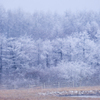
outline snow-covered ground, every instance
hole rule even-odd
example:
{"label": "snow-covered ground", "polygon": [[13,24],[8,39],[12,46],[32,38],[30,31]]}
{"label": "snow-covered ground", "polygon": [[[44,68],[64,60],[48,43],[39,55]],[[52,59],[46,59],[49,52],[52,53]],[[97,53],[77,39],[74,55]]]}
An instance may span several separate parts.
{"label": "snow-covered ground", "polygon": [[100,93],[100,90],[87,90],[89,91],[83,90],[79,90],[81,91],[52,91],[51,92],[49,91],[41,93],[43,92],[39,93],[37,94],[39,95],[44,95],[42,96],[50,95],[63,96],[71,96],[84,95],[98,95],[99,97]]}

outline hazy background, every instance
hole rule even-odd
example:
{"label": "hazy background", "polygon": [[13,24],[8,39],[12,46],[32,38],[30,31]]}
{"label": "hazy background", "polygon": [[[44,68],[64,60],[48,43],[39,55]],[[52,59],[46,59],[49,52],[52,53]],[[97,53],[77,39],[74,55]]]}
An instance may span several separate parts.
{"label": "hazy background", "polygon": [[28,12],[34,13],[32,12],[37,11],[41,11],[46,12],[48,11],[53,12],[57,12],[61,14],[63,14],[66,10],[68,11],[75,12],[84,10],[88,11],[92,10],[95,11],[99,11],[100,9],[100,0],[0,0],[0,5],[4,7],[6,10],[10,9],[15,10],[19,8],[20,8],[25,11]]}

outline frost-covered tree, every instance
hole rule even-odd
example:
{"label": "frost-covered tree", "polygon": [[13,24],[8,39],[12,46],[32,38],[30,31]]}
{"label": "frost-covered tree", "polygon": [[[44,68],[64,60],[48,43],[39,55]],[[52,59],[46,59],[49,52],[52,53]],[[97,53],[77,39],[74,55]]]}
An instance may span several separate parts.
{"label": "frost-covered tree", "polygon": [[68,81],[72,82],[73,85],[77,84],[75,85],[80,85],[82,81],[83,83],[86,78],[88,82],[89,79],[91,79],[91,77],[95,72],[95,70],[91,69],[91,67],[87,64],[83,62],[68,62],[68,63],[64,61],[63,61],[55,68],[58,72],[57,71],[58,76],[63,78],[67,80],[68,83]]}
{"label": "frost-covered tree", "polygon": [[0,85],[1,83],[2,73],[3,61],[3,46],[2,48],[3,44],[3,41],[1,36],[0,38]]}
{"label": "frost-covered tree", "polygon": [[6,48],[5,50],[6,44],[7,39],[4,35],[0,34],[0,85],[2,82],[2,78],[3,70],[6,65],[5,61],[4,63],[6,52]]}
{"label": "frost-covered tree", "polygon": [[52,48],[53,50],[52,42],[50,40],[46,40],[45,42],[44,40],[42,47],[43,45],[43,49],[41,57],[45,62],[43,63],[45,63],[44,66],[48,68],[51,66],[52,66],[53,62],[52,55]]}

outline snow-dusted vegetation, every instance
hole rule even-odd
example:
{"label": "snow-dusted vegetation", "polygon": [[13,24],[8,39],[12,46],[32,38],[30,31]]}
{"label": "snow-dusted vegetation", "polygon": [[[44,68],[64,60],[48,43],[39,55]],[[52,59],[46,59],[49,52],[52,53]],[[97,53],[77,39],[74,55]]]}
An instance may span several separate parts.
{"label": "snow-dusted vegetation", "polygon": [[82,12],[75,14],[71,14],[73,13],[66,12],[65,15],[61,15],[49,13],[41,13],[37,12],[33,14],[27,14],[23,12],[19,11],[14,12],[10,11],[6,11],[2,8],[0,8],[0,84],[5,86],[9,88],[14,88],[36,86],[41,86],[41,85],[45,87],[48,86],[56,87],[71,86],[94,85],[99,85],[100,83],[100,28],[100,13],[90,12]]}

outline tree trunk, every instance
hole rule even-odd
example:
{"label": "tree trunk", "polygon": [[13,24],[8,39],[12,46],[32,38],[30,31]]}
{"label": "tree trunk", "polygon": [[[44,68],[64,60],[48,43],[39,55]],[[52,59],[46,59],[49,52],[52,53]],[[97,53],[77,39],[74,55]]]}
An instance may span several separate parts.
{"label": "tree trunk", "polygon": [[46,65],[49,69],[49,63],[48,54],[46,54]]}
{"label": "tree trunk", "polygon": [[2,83],[2,45],[1,43],[1,47],[0,51],[1,49],[0,56],[0,86]]}

